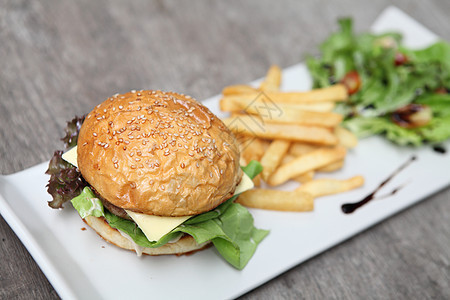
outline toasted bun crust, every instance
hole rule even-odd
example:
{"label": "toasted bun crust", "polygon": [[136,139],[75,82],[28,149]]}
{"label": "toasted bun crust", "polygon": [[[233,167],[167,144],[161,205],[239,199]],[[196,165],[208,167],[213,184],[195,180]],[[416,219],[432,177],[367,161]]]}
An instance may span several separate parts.
{"label": "toasted bun crust", "polygon": [[106,100],[88,114],[82,126],[78,139],[78,166],[84,178],[108,201],[118,207],[149,215],[170,216],[182,216],[199,214],[211,210],[232,196],[242,174],[239,165],[239,151],[232,133],[222,122],[205,107],[190,97],[175,93],[158,91],[135,91],[122,95],[117,95]]}
{"label": "toasted bun crust", "polygon": [[[136,251],[135,245],[128,239],[122,235],[121,235],[119,231],[111,227],[104,218],[100,218],[89,216],[83,220],[98,233],[104,240],[121,248],[129,250]],[[166,255],[173,254],[178,255],[191,253],[195,251],[201,250],[209,246],[209,242],[202,244],[197,244],[193,237],[188,235],[185,235],[175,243],[169,243],[157,248],[141,248],[142,253],[149,255]]]}

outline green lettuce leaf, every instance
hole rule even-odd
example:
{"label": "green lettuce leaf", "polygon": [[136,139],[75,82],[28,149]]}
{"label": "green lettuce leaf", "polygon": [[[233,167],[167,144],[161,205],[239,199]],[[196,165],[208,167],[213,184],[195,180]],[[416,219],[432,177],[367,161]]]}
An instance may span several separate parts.
{"label": "green lettuce leaf", "polygon": [[[212,211],[191,218],[164,236],[159,241],[153,242],[148,240],[140,228],[133,221],[124,219],[113,214],[104,208],[100,200],[95,197],[95,195],[89,187],[85,187],[80,195],[72,199],[72,203],[83,219],[87,216],[104,217],[111,227],[115,228],[125,233],[132,238],[134,242],[140,246],[152,248],[161,246],[185,233],[191,235],[199,244],[211,241],[223,258],[237,269],[243,269],[254,253],[257,246],[268,233],[268,231],[255,228],[253,224],[253,218],[246,208],[238,204],[233,202],[237,195],[228,200]],[[253,161],[241,169],[252,179],[262,171],[262,167],[257,161]]]}
{"label": "green lettuce leaf", "polygon": [[403,146],[410,145],[418,146],[422,144],[422,137],[415,132],[416,131],[406,129],[402,127],[398,126],[385,118],[379,117],[357,117],[348,120],[344,122],[344,126],[356,134],[359,138],[363,138],[375,134],[384,134],[389,140],[394,141],[398,144]]}
{"label": "green lettuce leaf", "polygon": [[85,187],[81,193],[76,197],[71,200],[71,202],[74,207],[78,212],[81,218],[85,218],[88,216],[101,217],[105,216],[104,212],[104,208],[101,200],[97,198],[93,192],[89,187]]}

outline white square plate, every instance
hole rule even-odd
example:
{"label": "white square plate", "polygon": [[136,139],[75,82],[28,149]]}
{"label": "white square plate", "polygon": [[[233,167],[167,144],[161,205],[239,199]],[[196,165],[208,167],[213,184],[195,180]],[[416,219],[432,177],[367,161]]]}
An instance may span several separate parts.
{"label": "white square plate", "polygon": [[[429,147],[414,149],[397,147],[378,137],[372,137],[361,141],[357,148],[349,152],[344,169],[332,174],[334,178],[346,178],[359,174],[365,177],[366,183],[363,188],[343,194],[325,197],[316,200],[315,212],[297,213],[252,210],[257,227],[271,230],[270,234],[260,245],[256,253],[244,270],[238,271],[225,262],[213,248],[188,256],[138,257],[132,252],[124,251],[106,243],[91,230],[81,230],[85,225],[74,210],[69,207],[60,211],[51,210],[45,203],[50,199],[45,187],[48,177],[44,174],[47,162],[18,173],[0,177],[0,212],[30,252],[61,297],[68,299],[123,299],[130,296],[134,298],[178,298],[189,299],[234,298],[262,284],[283,272],[331,247],[380,221],[442,189],[450,184],[450,178],[443,165],[450,166],[450,155],[437,154]],[[438,39],[435,35],[396,8],[390,7],[383,12],[371,28],[375,33],[393,29],[404,34],[406,45],[413,47],[423,47]],[[373,201],[350,215],[343,214],[340,207],[343,203],[359,200],[371,191],[398,166],[413,155],[419,158],[387,186],[385,192],[406,182],[406,186],[394,196],[381,200]],[[283,70],[283,90],[308,90],[312,84],[304,63]],[[220,116],[225,116],[218,111],[218,96],[202,102]]]}

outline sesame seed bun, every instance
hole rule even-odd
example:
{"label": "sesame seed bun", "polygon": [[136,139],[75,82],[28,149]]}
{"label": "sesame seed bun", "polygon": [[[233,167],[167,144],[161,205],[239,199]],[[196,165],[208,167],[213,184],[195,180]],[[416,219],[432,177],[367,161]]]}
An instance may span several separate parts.
{"label": "sesame seed bun", "polygon": [[183,216],[199,214],[213,209],[232,196],[242,174],[239,165],[240,154],[233,135],[223,123],[205,107],[188,96],[170,92],[154,91],[133,91],[125,94],[113,96],[96,107],[85,119],[78,138],[78,167],[85,180],[91,184],[100,195],[115,206],[145,214],[163,216]]}

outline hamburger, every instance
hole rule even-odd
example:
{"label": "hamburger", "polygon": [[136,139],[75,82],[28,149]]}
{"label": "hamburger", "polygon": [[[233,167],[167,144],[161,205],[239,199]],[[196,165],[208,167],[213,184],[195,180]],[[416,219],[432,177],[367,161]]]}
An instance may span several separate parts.
{"label": "hamburger", "polygon": [[236,268],[241,269],[247,264],[258,244],[269,232],[254,227],[252,217],[246,208],[233,202],[238,194],[253,187],[251,180],[262,168],[256,161],[241,169],[239,148],[233,133],[206,107],[186,95],[170,92],[147,90],[114,95],[94,108],[85,118],[76,118],[69,123],[64,140],[69,151],[56,151],[50,162],[47,172],[50,176],[48,191],[54,198],[48,204],[53,208],[62,208],[64,203],[70,201],[83,220],[105,240],[117,246],[140,254],[157,255],[171,254],[180,255],[194,252],[213,245],[224,258]]}

